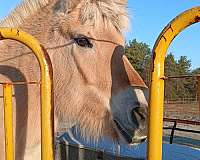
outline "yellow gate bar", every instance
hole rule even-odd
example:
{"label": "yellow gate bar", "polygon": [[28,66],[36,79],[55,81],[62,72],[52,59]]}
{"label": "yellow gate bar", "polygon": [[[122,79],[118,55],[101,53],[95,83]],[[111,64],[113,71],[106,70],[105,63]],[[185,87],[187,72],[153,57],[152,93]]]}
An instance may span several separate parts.
{"label": "yellow gate bar", "polygon": [[41,72],[41,127],[42,149],[42,160],[53,160],[54,158],[53,144],[54,144],[54,119],[53,98],[52,92],[53,84],[53,76],[52,65],[49,56],[40,43],[33,37],[25,32],[22,31],[18,29],[8,28],[0,28],[0,40],[5,39],[10,39],[18,41],[24,44],[32,50],[36,57],[39,63]]}
{"label": "yellow gate bar", "polygon": [[200,6],[193,8],[184,12],[171,21],[164,29],[159,36],[154,46],[153,51],[152,61],[151,80],[150,95],[149,106],[150,104],[149,113],[149,122],[148,127],[149,125],[148,138],[148,149],[147,154],[148,160],[161,160],[162,158],[162,136],[163,118],[163,114],[164,92],[164,62],[167,50],[172,41],[182,30],[191,25],[200,21]]}
{"label": "yellow gate bar", "polygon": [[6,160],[14,160],[14,155],[13,132],[13,116],[12,99],[12,85],[8,84],[3,84],[3,90],[4,108],[4,118],[5,142],[5,152],[6,152],[5,156]]}

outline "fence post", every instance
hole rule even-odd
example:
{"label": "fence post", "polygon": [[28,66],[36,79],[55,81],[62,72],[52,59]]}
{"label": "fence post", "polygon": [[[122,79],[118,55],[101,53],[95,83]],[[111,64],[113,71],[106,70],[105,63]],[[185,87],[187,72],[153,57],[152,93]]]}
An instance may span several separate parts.
{"label": "fence post", "polygon": [[4,109],[4,121],[5,139],[5,156],[6,160],[14,160],[14,148],[13,131],[13,115],[12,98],[12,85],[10,84],[3,84],[3,91]]}
{"label": "fence post", "polygon": [[197,78],[197,97],[199,108],[199,117],[200,115],[200,75],[198,75]]}
{"label": "fence post", "polygon": [[164,73],[164,62],[167,50],[169,46],[173,40],[182,30],[191,25],[195,23],[200,22],[200,6],[193,8],[184,12],[172,20],[164,29],[159,36],[155,44],[152,52],[153,52],[152,60],[151,81],[149,107],[149,121],[148,128],[149,126],[148,133],[148,147],[147,156],[148,160],[161,160],[162,158],[162,136],[163,118],[163,114],[164,92],[164,82],[165,78]]}
{"label": "fence post", "polygon": [[10,28],[0,28],[0,40],[6,39],[10,39],[18,41],[22,43],[31,49],[36,57],[39,63],[40,67],[41,85],[40,84],[41,98],[41,148],[42,152],[41,159],[44,160],[53,160],[54,158],[54,119],[53,98],[53,74],[52,65],[49,56],[45,50],[39,42],[33,37],[25,32],[22,31],[18,29]]}

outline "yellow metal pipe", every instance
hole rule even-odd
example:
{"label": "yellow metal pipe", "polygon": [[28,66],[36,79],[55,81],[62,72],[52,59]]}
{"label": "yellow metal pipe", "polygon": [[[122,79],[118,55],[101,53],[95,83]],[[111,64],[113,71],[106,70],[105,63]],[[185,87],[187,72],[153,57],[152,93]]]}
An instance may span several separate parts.
{"label": "yellow metal pipe", "polygon": [[18,41],[24,44],[32,50],[36,57],[40,65],[41,75],[41,124],[42,130],[41,128],[42,146],[42,160],[53,160],[54,158],[53,144],[54,140],[54,126],[53,128],[54,121],[53,116],[54,118],[53,101],[52,89],[53,87],[53,76],[52,65],[50,61],[50,59],[47,53],[37,40],[33,37],[25,32],[22,31],[18,29],[8,28],[0,28],[0,39],[10,39]]}
{"label": "yellow metal pipe", "polygon": [[149,125],[148,138],[148,145],[147,156],[148,160],[161,160],[162,158],[162,136],[163,118],[163,114],[164,92],[164,62],[167,50],[169,46],[173,40],[182,30],[191,25],[200,21],[200,6],[193,8],[184,12],[171,21],[164,29],[161,33],[156,42],[153,49],[151,77],[150,97],[149,104],[150,105],[149,112],[149,122],[148,127]]}
{"label": "yellow metal pipe", "polygon": [[13,116],[12,99],[12,85],[6,84],[4,84],[3,87],[3,91],[4,109],[4,118],[5,142],[5,156],[6,160],[14,160],[14,149],[13,132]]}

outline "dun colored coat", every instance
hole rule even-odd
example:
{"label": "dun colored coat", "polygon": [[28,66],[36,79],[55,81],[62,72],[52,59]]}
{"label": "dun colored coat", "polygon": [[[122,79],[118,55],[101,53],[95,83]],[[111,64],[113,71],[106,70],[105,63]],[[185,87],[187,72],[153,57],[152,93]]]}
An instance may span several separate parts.
{"label": "dun colored coat", "polygon": [[[81,134],[87,138],[96,140],[101,137],[106,136],[116,141],[137,144],[144,140],[146,136],[147,102],[145,96],[146,86],[141,78],[128,61],[124,54],[124,39],[121,31],[128,25],[126,7],[126,0],[25,0],[4,19],[0,23],[0,27],[17,27],[27,32],[37,38],[46,48],[53,64],[54,82],[55,128],[56,131],[76,125],[81,130]],[[15,109],[14,115],[15,145],[15,160],[40,160],[40,110],[39,87],[34,85],[14,85],[14,90],[13,97]],[[35,81],[39,81],[39,67],[36,59],[29,49],[17,42],[5,40],[0,42],[0,82]],[[1,103],[0,110],[0,160],[4,160],[4,153],[3,110],[3,106]]]}

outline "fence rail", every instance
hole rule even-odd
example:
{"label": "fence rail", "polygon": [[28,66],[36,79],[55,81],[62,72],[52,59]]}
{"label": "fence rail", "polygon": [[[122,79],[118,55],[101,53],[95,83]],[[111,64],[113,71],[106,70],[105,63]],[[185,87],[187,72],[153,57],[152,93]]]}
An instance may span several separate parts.
{"label": "fence rail", "polygon": [[75,145],[67,144],[63,141],[59,141],[61,142],[57,142],[58,155],[57,156],[58,160],[146,160],[143,158],[135,158],[122,156],[118,156],[111,153],[109,153],[105,151],[97,150],[90,148],[84,147],[80,147]]}
{"label": "fence rail", "polygon": [[192,103],[190,102],[194,103],[198,103],[198,102],[197,98],[179,98],[177,99],[167,99],[163,102],[166,104],[183,104]]}
{"label": "fence rail", "polygon": [[174,123],[173,126],[169,126],[162,128],[164,129],[171,130],[170,139],[170,144],[174,143],[173,142],[175,131],[180,131],[192,133],[200,134],[200,130],[188,129],[186,129],[178,127],[177,126],[178,123],[183,124],[195,125],[195,126],[199,125],[200,127],[200,121],[194,121],[188,120],[176,119],[164,118],[164,120],[163,118],[164,122],[172,122]]}

